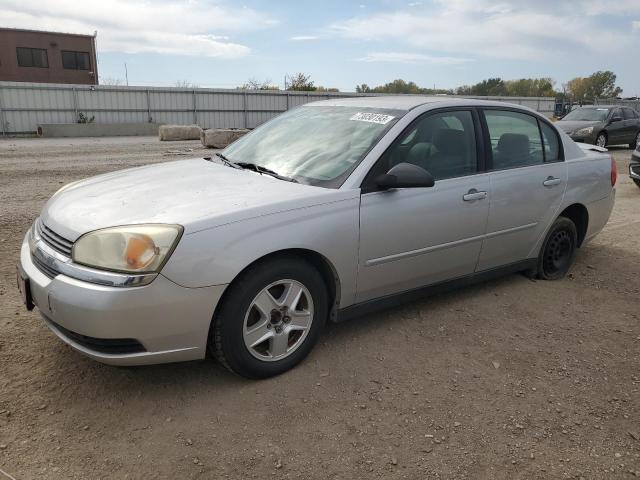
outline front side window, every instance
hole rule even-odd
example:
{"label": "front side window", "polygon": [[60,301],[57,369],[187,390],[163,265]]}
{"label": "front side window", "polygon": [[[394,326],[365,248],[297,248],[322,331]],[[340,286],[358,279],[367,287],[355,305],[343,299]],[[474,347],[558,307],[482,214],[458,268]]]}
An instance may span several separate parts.
{"label": "front side window", "polygon": [[89,52],[63,51],[62,56],[63,68],[67,69],[82,70],[90,70]]}
{"label": "front side window", "polygon": [[491,150],[493,162],[493,169],[498,170],[540,164],[544,163],[544,157],[540,132],[537,119],[530,115],[511,111],[485,110],[484,113],[491,143]]}
{"label": "front side window", "polygon": [[449,111],[426,115],[413,124],[384,155],[381,160],[376,172],[384,173],[399,163],[410,163],[421,167],[431,173],[435,180],[439,180],[472,174],[477,171],[477,156],[473,117],[471,111]]}
{"label": "front side window", "polygon": [[283,176],[290,177],[301,183],[332,188],[338,188],[350,173],[391,126],[407,112],[397,110],[346,106],[316,106],[308,105],[291,110],[262,125],[226,148],[223,153],[232,162],[252,163],[272,170]]}
{"label": "front side window", "polygon": [[636,118],[635,113],[632,109],[628,108],[623,108],[624,118],[625,120],[630,119],[634,119]]}
{"label": "front side window", "polygon": [[44,49],[20,47],[17,47],[16,51],[17,55],[18,65],[21,67],[29,67],[48,68],[48,60],[47,51]]}

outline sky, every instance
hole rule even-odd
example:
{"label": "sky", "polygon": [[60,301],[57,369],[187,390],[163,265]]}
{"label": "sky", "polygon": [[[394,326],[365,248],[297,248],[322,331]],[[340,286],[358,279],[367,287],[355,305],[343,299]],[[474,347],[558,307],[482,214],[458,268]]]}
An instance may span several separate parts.
{"label": "sky", "polygon": [[21,0],[0,0],[0,26],[90,34],[97,30],[98,69],[100,80],[113,79],[125,81],[125,62],[129,85],[170,86],[183,82],[204,87],[235,88],[251,78],[283,86],[285,74],[308,73],[316,84],[352,92],[359,83],[374,86],[401,78],[424,87],[453,88],[492,77],[508,79],[546,76],[554,79],[558,90],[570,78],[588,75],[598,70],[613,70],[626,96],[640,95],[640,0],[496,0],[379,0],[373,1],[305,0],[155,0],[40,0],[32,3]]}

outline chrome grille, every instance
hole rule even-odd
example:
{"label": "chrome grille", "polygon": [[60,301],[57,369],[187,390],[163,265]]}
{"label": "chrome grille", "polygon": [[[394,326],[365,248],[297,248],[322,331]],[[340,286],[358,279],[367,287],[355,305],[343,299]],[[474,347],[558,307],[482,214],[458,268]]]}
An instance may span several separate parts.
{"label": "chrome grille", "polygon": [[74,243],[56,233],[45,225],[39,220],[38,221],[36,227],[39,235],[44,242],[50,247],[56,251],[70,258],[73,244]]}

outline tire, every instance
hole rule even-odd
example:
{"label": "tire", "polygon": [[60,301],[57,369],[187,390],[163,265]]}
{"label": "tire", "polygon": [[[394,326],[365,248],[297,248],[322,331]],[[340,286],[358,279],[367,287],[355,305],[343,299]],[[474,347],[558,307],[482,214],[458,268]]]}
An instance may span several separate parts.
{"label": "tire", "polygon": [[542,247],[538,258],[537,275],[539,279],[548,280],[557,280],[563,278],[567,273],[574,262],[577,251],[577,230],[573,221],[566,217],[560,216],[553,224],[549,230]]}
{"label": "tire", "polygon": [[629,144],[629,148],[632,149],[634,149],[640,146],[640,131],[636,134],[635,139],[635,140]]}
{"label": "tire", "polygon": [[600,132],[596,138],[595,145],[605,148],[607,146],[608,138],[606,132]]}
{"label": "tire", "polygon": [[632,179],[633,181],[636,185],[637,186],[640,188],[640,180],[636,179]]}
{"label": "tire", "polygon": [[[294,367],[308,355],[317,341],[327,319],[329,300],[326,286],[322,276],[313,266],[295,257],[280,257],[256,264],[241,274],[230,286],[214,318],[209,339],[209,347],[217,360],[229,370],[241,376],[253,379],[266,378],[280,374]],[[289,301],[291,296],[298,299]],[[307,321],[309,326],[302,329]]]}

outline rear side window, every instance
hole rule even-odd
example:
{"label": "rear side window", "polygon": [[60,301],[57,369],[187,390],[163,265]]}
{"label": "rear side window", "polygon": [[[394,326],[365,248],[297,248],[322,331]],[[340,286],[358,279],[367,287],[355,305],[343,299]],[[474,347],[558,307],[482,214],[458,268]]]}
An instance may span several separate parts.
{"label": "rear side window", "polygon": [[541,121],[540,124],[540,128],[542,133],[544,145],[544,157],[546,162],[555,162],[560,160],[560,154],[559,141],[557,133],[547,124]]}
{"label": "rear side window", "polygon": [[485,110],[484,113],[491,143],[491,150],[493,161],[493,169],[497,170],[502,169],[514,168],[544,163],[543,148],[537,119],[532,116],[518,112],[495,110]]}
{"label": "rear side window", "polygon": [[635,113],[632,109],[628,108],[623,108],[624,118],[625,119],[635,119],[636,117]]}

